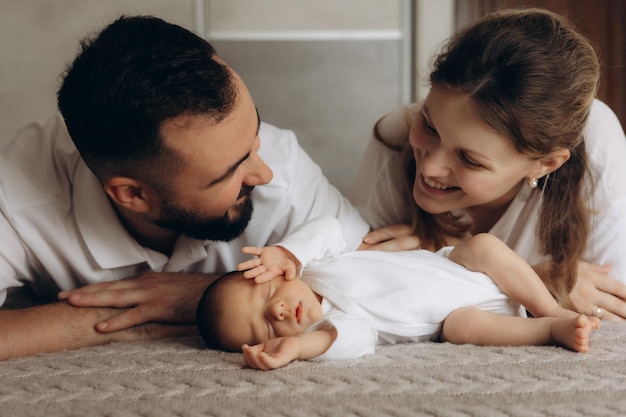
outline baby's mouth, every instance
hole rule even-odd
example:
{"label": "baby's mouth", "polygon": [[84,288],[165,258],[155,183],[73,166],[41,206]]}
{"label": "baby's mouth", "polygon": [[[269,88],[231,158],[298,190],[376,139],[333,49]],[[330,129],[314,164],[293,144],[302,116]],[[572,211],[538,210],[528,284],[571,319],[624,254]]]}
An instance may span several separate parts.
{"label": "baby's mouth", "polygon": [[302,302],[299,302],[299,303],[296,309],[296,319],[298,324],[300,324],[302,317],[302,313],[303,307]]}

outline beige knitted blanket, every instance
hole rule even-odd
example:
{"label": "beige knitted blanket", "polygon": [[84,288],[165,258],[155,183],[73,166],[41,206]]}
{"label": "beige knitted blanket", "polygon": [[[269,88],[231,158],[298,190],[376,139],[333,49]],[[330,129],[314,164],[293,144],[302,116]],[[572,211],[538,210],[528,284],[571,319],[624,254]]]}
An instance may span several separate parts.
{"label": "beige knitted blanket", "polygon": [[204,350],[199,338],[170,339],[162,341],[114,344],[0,362],[0,416],[108,416],[249,416],[253,417],[298,416],[528,416],[626,416],[626,324],[606,324],[594,336],[590,354],[577,354],[555,347],[500,348],[430,343],[380,347],[375,355],[352,361],[330,362],[297,362],[270,373],[243,368],[240,355]]}

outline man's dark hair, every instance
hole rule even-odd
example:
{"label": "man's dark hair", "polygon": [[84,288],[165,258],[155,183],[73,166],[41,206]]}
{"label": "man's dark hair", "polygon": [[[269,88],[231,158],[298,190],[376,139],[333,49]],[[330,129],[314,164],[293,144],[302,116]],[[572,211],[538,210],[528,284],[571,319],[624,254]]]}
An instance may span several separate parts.
{"label": "man's dark hair", "polygon": [[66,70],[58,94],[58,105],[73,141],[90,169],[102,180],[112,176],[128,176],[150,182],[167,178],[181,162],[179,156],[164,146],[159,132],[162,122],[177,116],[203,116],[213,123],[219,122],[234,109],[236,90],[230,70],[220,61],[216,61],[215,50],[208,42],[182,27],[148,16],[122,16],[107,26],[98,34],[81,42],[81,51]]}

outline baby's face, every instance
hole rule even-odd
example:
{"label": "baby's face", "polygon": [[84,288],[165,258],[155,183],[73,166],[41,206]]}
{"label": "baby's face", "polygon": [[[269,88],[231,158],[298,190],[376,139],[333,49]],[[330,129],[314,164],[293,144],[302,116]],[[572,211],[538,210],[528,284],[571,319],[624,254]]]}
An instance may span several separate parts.
{"label": "baby's face", "polygon": [[239,275],[226,282],[221,294],[220,304],[225,317],[220,324],[220,333],[230,346],[240,346],[244,344],[254,345],[277,337],[298,335],[303,333],[313,324],[322,318],[321,298],[316,294],[300,279],[286,280],[281,276],[263,284],[257,284],[253,279],[245,279]]}

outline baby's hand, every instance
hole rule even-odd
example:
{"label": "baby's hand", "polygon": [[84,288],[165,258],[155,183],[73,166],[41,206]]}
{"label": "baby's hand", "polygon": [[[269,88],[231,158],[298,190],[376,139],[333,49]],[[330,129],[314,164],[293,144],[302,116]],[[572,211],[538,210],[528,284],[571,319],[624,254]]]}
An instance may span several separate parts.
{"label": "baby's hand", "polygon": [[246,344],[242,346],[242,351],[245,363],[250,367],[254,369],[268,370],[282,367],[299,358],[301,353],[301,342],[298,336],[292,336],[290,337],[282,337],[270,340],[266,342],[252,346]]}
{"label": "baby's hand", "polygon": [[299,263],[295,257],[290,252],[283,248],[278,246],[260,247],[243,247],[242,252],[247,254],[256,255],[256,258],[243,262],[237,265],[237,270],[244,271],[244,277],[249,279],[254,278],[256,283],[262,283],[267,282],[276,277],[284,275],[287,280],[296,278],[297,267]]}

